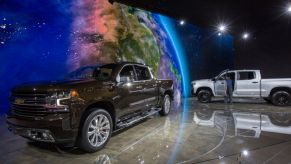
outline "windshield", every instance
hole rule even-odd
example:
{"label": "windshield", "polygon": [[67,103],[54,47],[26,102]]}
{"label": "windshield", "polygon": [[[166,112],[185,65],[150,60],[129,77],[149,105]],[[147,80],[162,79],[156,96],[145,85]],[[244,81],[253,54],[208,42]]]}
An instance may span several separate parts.
{"label": "windshield", "polygon": [[221,77],[221,75],[229,71],[229,69],[225,69],[227,70],[223,70],[223,71],[219,73],[220,74],[216,76],[212,79],[217,79]]}
{"label": "windshield", "polygon": [[70,73],[68,76],[69,79],[90,79],[103,80],[107,80],[111,78],[113,70],[115,69],[116,65],[112,64],[107,64],[109,65],[99,66],[90,66],[82,67]]}

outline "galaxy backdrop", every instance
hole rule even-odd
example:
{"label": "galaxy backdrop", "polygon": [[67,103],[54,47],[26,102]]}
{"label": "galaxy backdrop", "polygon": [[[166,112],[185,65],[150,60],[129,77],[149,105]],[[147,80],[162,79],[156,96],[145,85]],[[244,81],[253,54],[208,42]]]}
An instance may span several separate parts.
{"label": "galaxy backdrop", "polygon": [[182,96],[188,96],[190,92],[190,84],[191,80],[212,76],[225,68],[233,68],[234,59],[233,52],[233,41],[231,36],[217,36],[213,31],[186,24],[181,26],[178,21],[162,15],[145,11],[116,3],[112,5],[106,0],[58,0],[48,1],[26,0],[1,0],[0,6],[0,113],[7,111],[9,107],[9,92],[11,88],[22,83],[53,80],[61,79],[68,73],[82,66],[110,63],[118,61],[132,61],[144,63],[151,66],[156,77],[174,80],[176,99],[178,105]]}

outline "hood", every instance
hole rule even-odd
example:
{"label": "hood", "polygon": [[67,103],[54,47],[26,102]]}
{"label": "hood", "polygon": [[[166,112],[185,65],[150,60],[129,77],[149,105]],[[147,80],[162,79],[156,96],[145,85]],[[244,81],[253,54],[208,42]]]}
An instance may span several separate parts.
{"label": "hood", "polygon": [[210,79],[202,79],[198,80],[195,80],[191,82],[191,84],[199,82],[208,82],[213,80]]}
{"label": "hood", "polygon": [[61,91],[73,89],[83,88],[87,86],[88,85],[92,86],[92,83],[96,84],[103,83],[100,81],[98,81],[94,79],[79,80],[73,79],[75,80],[70,80],[52,81],[41,82],[29,83],[23,84],[16,87],[12,90],[12,92],[31,93],[44,93],[48,92]]}

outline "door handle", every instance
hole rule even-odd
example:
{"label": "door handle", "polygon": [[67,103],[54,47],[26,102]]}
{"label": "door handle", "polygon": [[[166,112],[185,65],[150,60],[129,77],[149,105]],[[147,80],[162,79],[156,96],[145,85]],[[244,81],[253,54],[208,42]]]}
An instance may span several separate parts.
{"label": "door handle", "polygon": [[259,83],[255,81],[256,82],[251,82],[255,84],[255,83]]}
{"label": "door handle", "polygon": [[136,89],[142,89],[142,86],[137,86]]}

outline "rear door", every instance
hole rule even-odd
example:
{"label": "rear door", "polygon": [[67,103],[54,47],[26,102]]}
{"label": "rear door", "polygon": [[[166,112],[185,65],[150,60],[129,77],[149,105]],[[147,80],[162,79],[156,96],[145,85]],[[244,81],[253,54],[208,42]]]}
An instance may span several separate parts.
{"label": "rear door", "polygon": [[237,77],[237,86],[235,91],[233,92],[239,97],[260,97],[260,77],[257,77],[255,71],[239,71]]}
{"label": "rear door", "polygon": [[145,101],[145,105],[147,108],[147,109],[156,105],[157,104],[158,96],[157,91],[158,93],[157,87],[156,80],[154,80],[152,75],[148,67],[146,66],[136,65],[134,66],[138,81],[140,81],[142,86],[143,86],[143,96]]}

